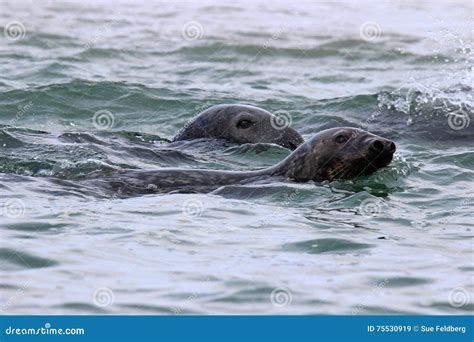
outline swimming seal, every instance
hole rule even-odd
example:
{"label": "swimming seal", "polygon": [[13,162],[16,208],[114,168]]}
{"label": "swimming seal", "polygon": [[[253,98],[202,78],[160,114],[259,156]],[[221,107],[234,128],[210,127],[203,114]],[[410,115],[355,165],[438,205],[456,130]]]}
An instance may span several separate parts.
{"label": "swimming seal", "polygon": [[106,178],[93,180],[93,184],[118,196],[126,196],[150,193],[162,193],[175,191],[200,192],[211,191],[221,186],[233,184],[241,184],[273,177],[279,177],[298,182],[333,180],[352,178],[363,175],[369,175],[390,163],[396,148],[395,144],[391,141],[359,129],[347,127],[328,129],[320,132],[302,145],[283,160],[275,165],[265,169],[253,171],[231,171],[209,170],[166,169],[147,171],[124,171]]}
{"label": "swimming seal", "polygon": [[237,104],[222,104],[213,106],[202,112],[179,132],[171,141],[178,141],[204,138],[223,139],[238,143],[274,143],[289,149],[294,150],[305,141],[300,134],[290,127],[279,127],[277,117],[268,111],[253,106]]}

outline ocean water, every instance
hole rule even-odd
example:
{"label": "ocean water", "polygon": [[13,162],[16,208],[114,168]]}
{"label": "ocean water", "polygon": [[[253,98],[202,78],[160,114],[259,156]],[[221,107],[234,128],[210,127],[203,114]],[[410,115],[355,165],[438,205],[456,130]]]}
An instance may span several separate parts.
{"label": "ocean water", "polygon": [[[474,195],[473,48],[473,4],[469,1],[346,1],[291,1],[176,2],[2,1],[0,7],[0,306],[1,314],[470,314],[474,308],[473,211]],[[173,193],[121,198],[105,198],[75,191],[51,179],[71,182],[124,169],[157,169],[165,167],[246,170],[272,166],[291,152],[275,145],[191,141],[172,145],[167,141],[200,111],[219,103],[243,103],[259,106],[282,116],[307,139],[322,129],[339,126],[357,126],[396,141],[398,149],[391,165],[370,176],[346,181],[301,184],[286,182],[222,187],[211,193]]]}

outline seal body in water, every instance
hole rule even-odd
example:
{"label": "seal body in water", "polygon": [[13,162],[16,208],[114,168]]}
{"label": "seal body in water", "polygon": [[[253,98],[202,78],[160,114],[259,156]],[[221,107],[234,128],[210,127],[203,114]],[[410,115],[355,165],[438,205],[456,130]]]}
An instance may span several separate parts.
{"label": "seal body in water", "polygon": [[213,106],[202,112],[182,129],[171,141],[178,141],[205,138],[222,139],[238,143],[272,143],[280,145],[289,149],[294,150],[305,141],[298,132],[279,121],[277,117],[269,112],[260,108],[248,105],[234,104],[222,104]]}
{"label": "seal body in water", "polygon": [[276,177],[299,182],[332,180],[352,178],[363,175],[369,175],[390,163],[396,148],[393,142],[360,129],[346,127],[328,129],[318,133],[298,148],[282,161],[271,167],[265,169],[253,171],[233,171],[178,169],[166,169],[147,171],[124,171],[105,178],[92,180],[92,185],[119,196],[131,196],[141,194],[179,191],[183,192],[203,192],[210,191],[224,185],[241,184]]}

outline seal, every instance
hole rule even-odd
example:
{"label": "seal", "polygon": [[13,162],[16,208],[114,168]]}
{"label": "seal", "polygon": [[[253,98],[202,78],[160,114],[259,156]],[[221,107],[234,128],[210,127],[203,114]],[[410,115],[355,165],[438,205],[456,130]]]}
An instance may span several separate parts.
{"label": "seal", "polygon": [[221,186],[233,184],[243,184],[277,177],[296,182],[303,182],[312,181],[319,182],[327,180],[346,179],[371,174],[377,170],[386,166],[391,162],[396,148],[394,142],[362,130],[349,127],[326,129],[318,133],[280,162],[273,166],[265,169],[253,171],[233,171],[178,169],[166,169],[145,171],[123,171],[106,178],[93,180],[93,187],[99,187],[116,196],[131,196],[139,194],[173,192],[208,192]]}
{"label": "seal", "polygon": [[222,139],[238,143],[274,143],[289,149],[294,150],[305,141],[297,131],[286,125],[280,127],[278,118],[271,113],[263,109],[253,106],[238,104],[221,104],[210,107],[202,112],[182,129],[171,141],[178,141],[205,138]]}

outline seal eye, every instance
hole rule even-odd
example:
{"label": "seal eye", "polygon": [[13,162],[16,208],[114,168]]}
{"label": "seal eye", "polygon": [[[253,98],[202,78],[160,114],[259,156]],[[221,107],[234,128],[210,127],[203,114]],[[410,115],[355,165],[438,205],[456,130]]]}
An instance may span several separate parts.
{"label": "seal eye", "polygon": [[250,120],[244,119],[237,122],[237,128],[244,129],[246,129],[254,125],[254,122]]}
{"label": "seal eye", "polygon": [[338,143],[343,143],[347,142],[348,139],[347,138],[345,135],[338,135],[337,137],[336,135],[335,141]]}

